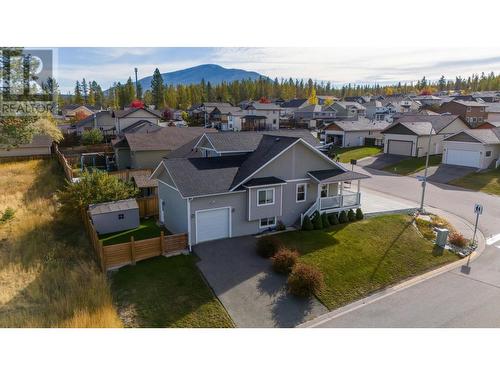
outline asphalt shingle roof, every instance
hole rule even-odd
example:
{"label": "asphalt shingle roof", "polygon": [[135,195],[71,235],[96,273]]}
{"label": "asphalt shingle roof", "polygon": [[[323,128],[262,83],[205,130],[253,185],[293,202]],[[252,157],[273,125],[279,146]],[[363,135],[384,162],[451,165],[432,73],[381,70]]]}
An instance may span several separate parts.
{"label": "asphalt shingle roof", "polygon": [[[389,123],[385,121],[374,121],[364,118],[360,118],[356,121],[334,121],[332,125],[336,125],[345,131],[379,131],[383,130],[389,126]],[[326,130],[330,129],[327,125]]]}
{"label": "asphalt shingle roof", "polygon": [[[436,133],[438,133],[442,130],[448,125],[459,117],[458,115],[439,115],[417,114],[408,114],[402,113],[393,123],[391,127],[399,123],[406,123],[410,130],[418,130],[423,130],[425,133],[425,128],[418,123],[430,123]],[[427,134],[429,134],[430,129],[427,129]],[[411,123],[415,123],[418,125],[411,125]]]}
{"label": "asphalt shingle roof", "polygon": [[488,144],[500,144],[500,128],[493,128],[491,129],[472,129],[464,130],[463,132],[477,139],[483,143]]}
{"label": "asphalt shingle roof", "polygon": [[262,186],[269,185],[274,185],[286,183],[287,182],[279,178],[273,176],[271,177],[253,178],[244,183],[243,186],[248,187]]}
{"label": "asphalt shingle roof", "polygon": [[313,171],[309,172],[310,175],[319,181],[325,183],[347,181],[353,180],[357,180],[369,178],[369,176],[359,173],[351,171],[346,171],[339,169],[331,169],[327,170],[321,170]]}

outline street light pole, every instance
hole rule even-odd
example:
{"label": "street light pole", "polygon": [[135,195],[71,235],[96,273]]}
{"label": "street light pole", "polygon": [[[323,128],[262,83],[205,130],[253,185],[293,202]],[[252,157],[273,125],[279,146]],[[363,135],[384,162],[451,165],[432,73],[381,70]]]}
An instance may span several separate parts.
{"label": "street light pole", "polygon": [[431,123],[430,125],[430,129],[428,145],[428,152],[427,150],[425,169],[424,176],[422,184],[422,191],[420,207],[420,212],[424,212],[424,202],[427,179],[429,160],[430,155],[431,141],[432,134],[433,128]]}

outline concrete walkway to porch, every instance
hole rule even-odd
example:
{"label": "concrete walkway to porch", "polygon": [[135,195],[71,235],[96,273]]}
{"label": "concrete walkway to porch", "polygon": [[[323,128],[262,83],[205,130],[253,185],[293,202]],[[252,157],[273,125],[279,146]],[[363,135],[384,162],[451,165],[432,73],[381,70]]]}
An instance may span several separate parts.
{"label": "concrete walkway to porch", "polygon": [[379,192],[362,187],[361,188],[361,208],[366,215],[373,215],[387,213],[395,213],[408,212],[419,207],[413,202],[409,201]]}

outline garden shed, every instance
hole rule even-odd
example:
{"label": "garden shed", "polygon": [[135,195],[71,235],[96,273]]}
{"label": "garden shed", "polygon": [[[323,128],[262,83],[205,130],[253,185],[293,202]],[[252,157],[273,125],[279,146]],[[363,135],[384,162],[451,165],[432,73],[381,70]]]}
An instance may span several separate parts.
{"label": "garden shed", "polygon": [[98,234],[103,234],[117,232],[137,228],[140,224],[139,207],[137,201],[134,199],[127,199],[125,200],[115,201],[89,205],[89,212],[91,219]]}

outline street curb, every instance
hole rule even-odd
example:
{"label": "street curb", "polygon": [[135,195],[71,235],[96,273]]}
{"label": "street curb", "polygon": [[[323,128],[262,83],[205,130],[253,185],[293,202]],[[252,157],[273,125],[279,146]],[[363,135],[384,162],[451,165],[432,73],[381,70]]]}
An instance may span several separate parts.
{"label": "street curb", "polygon": [[[383,289],[359,300],[329,312],[321,316],[296,326],[296,328],[314,328],[328,321],[351,312],[401,291],[415,285],[457,268],[473,261],[482,254],[486,247],[486,240],[482,232],[478,229],[477,233],[478,239],[478,249],[471,254],[470,260],[466,257],[461,259],[407,280],[395,285]],[[436,209],[450,215],[452,215],[461,220],[471,225],[468,221],[456,215],[450,213],[443,210]],[[428,211],[432,212],[435,207],[430,207]]]}

